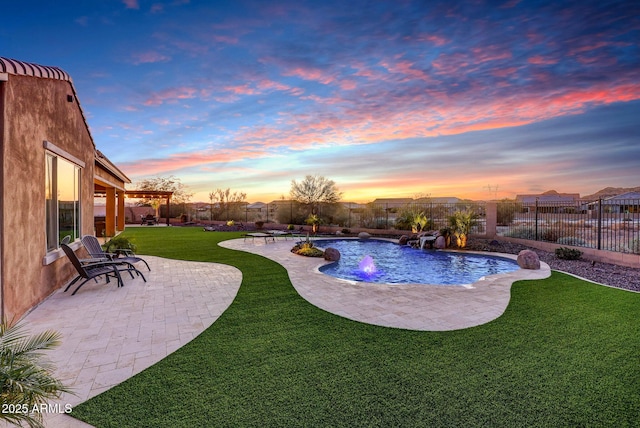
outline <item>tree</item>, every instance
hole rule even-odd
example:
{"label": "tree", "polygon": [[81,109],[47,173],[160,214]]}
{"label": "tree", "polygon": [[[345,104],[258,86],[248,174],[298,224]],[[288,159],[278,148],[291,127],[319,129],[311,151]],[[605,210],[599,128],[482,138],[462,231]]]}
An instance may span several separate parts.
{"label": "tree", "polygon": [[512,223],[515,217],[516,213],[522,212],[522,203],[506,198],[504,198],[497,203],[497,225],[508,225]]}
{"label": "tree", "polygon": [[341,199],[342,193],[338,189],[334,181],[328,179],[322,176],[317,176],[307,175],[300,183],[292,179],[290,193],[291,198],[302,204],[310,208],[311,213],[315,214],[317,204],[322,203],[336,203]]}
{"label": "tree", "polygon": [[0,382],[2,386],[0,393],[0,403],[9,410],[0,412],[0,419],[16,424],[26,423],[32,427],[42,427],[42,413],[34,410],[45,404],[47,399],[58,398],[62,392],[72,392],[69,388],[53,377],[53,366],[43,359],[42,352],[58,346],[60,342],[60,337],[59,333],[49,330],[31,337],[24,334],[20,324],[9,324],[3,321],[0,325]]}
{"label": "tree", "polygon": [[[142,180],[137,183],[136,190],[151,191],[169,191],[173,192],[171,199],[174,204],[186,204],[193,195],[193,193],[189,193],[186,186],[179,179],[172,175],[165,177],[160,176]],[[162,203],[162,199],[141,199],[137,202],[139,206],[150,205],[156,210],[156,216],[159,216],[159,207]]]}
{"label": "tree", "polygon": [[[219,188],[209,194],[209,198],[211,202],[210,210],[211,220],[214,216],[214,212],[217,220],[220,215],[225,214],[228,220],[232,218],[236,208],[246,200],[246,193],[234,191],[232,194],[230,188],[223,190]],[[214,205],[217,205],[216,209],[214,210]],[[230,210],[233,212],[229,215]]]}
{"label": "tree", "polygon": [[457,246],[460,248],[466,248],[467,238],[473,226],[477,225],[477,221],[478,215],[468,209],[464,211],[456,211],[453,215],[449,217],[449,222],[452,233],[456,236]]}

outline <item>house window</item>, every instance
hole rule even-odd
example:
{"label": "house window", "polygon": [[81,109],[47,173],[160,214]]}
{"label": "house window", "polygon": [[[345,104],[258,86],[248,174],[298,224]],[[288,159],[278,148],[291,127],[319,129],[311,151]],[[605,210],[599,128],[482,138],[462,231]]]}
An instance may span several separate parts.
{"label": "house window", "polygon": [[59,243],[65,236],[70,235],[72,241],[80,237],[80,178],[81,168],[77,165],[51,153],[46,153],[46,173],[45,184],[46,206],[46,229],[47,251],[51,251],[59,248]]}

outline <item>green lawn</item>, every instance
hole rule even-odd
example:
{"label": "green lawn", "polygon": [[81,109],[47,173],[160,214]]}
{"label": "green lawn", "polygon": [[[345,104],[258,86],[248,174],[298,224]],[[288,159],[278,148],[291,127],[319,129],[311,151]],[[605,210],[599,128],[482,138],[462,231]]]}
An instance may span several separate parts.
{"label": "green lawn", "polygon": [[599,286],[556,272],[547,280],[515,282],[509,307],[502,317],[483,326],[452,332],[418,332],[373,326],[351,321],[320,310],[303,300],[292,286],[283,267],[260,256],[224,249],[215,244],[240,235],[220,232],[204,233],[200,228],[129,228],[126,235],[134,238],[139,253],[179,259],[219,262],[239,267],[244,278],[236,300],[217,322],[186,346],[128,381],[74,408],[72,415],[98,427],[234,427],[245,426],[268,427],[352,427],[357,426],[494,427],[637,427],[640,416],[640,294]]}

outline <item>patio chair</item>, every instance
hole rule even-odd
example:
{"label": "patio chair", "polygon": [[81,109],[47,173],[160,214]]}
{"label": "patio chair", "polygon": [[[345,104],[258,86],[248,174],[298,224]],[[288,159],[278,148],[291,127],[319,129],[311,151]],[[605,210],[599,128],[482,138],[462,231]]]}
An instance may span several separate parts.
{"label": "patio chair", "polygon": [[70,287],[80,280],[84,279],[73,292],[72,295],[75,295],[78,290],[88,281],[92,279],[97,279],[98,277],[105,276],[106,282],[109,283],[112,276],[116,278],[118,288],[124,285],[121,277],[120,272],[127,271],[133,276],[132,269],[141,276],[146,283],[145,277],[136,268],[129,265],[111,261],[99,261],[91,263],[82,263],[78,258],[74,251],[67,245],[63,243],[61,247],[76,270],[79,275],[69,283],[63,292],[68,292]]}
{"label": "patio chair", "polygon": [[147,262],[142,258],[135,256],[131,250],[121,250],[127,254],[123,257],[118,257],[118,254],[108,253],[103,250],[97,238],[92,235],[84,235],[81,239],[82,243],[91,257],[99,259],[103,259],[125,263],[134,264],[139,262],[143,262],[150,272],[150,268]]}

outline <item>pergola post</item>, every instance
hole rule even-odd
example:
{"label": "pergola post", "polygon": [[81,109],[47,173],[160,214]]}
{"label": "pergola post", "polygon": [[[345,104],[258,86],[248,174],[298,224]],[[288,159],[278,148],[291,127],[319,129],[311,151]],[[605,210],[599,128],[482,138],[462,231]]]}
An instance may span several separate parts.
{"label": "pergola post", "polygon": [[166,210],[166,222],[167,226],[170,226],[170,204],[171,194],[169,194],[168,196],[167,194],[166,205],[167,209]]}
{"label": "pergola post", "polygon": [[121,190],[117,194],[117,230],[122,231],[125,229],[125,192]]}
{"label": "pergola post", "polygon": [[106,190],[106,205],[105,228],[105,236],[110,237],[115,236],[116,232],[115,216],[116,208],[116,189],[112,187],[108,187]]}

